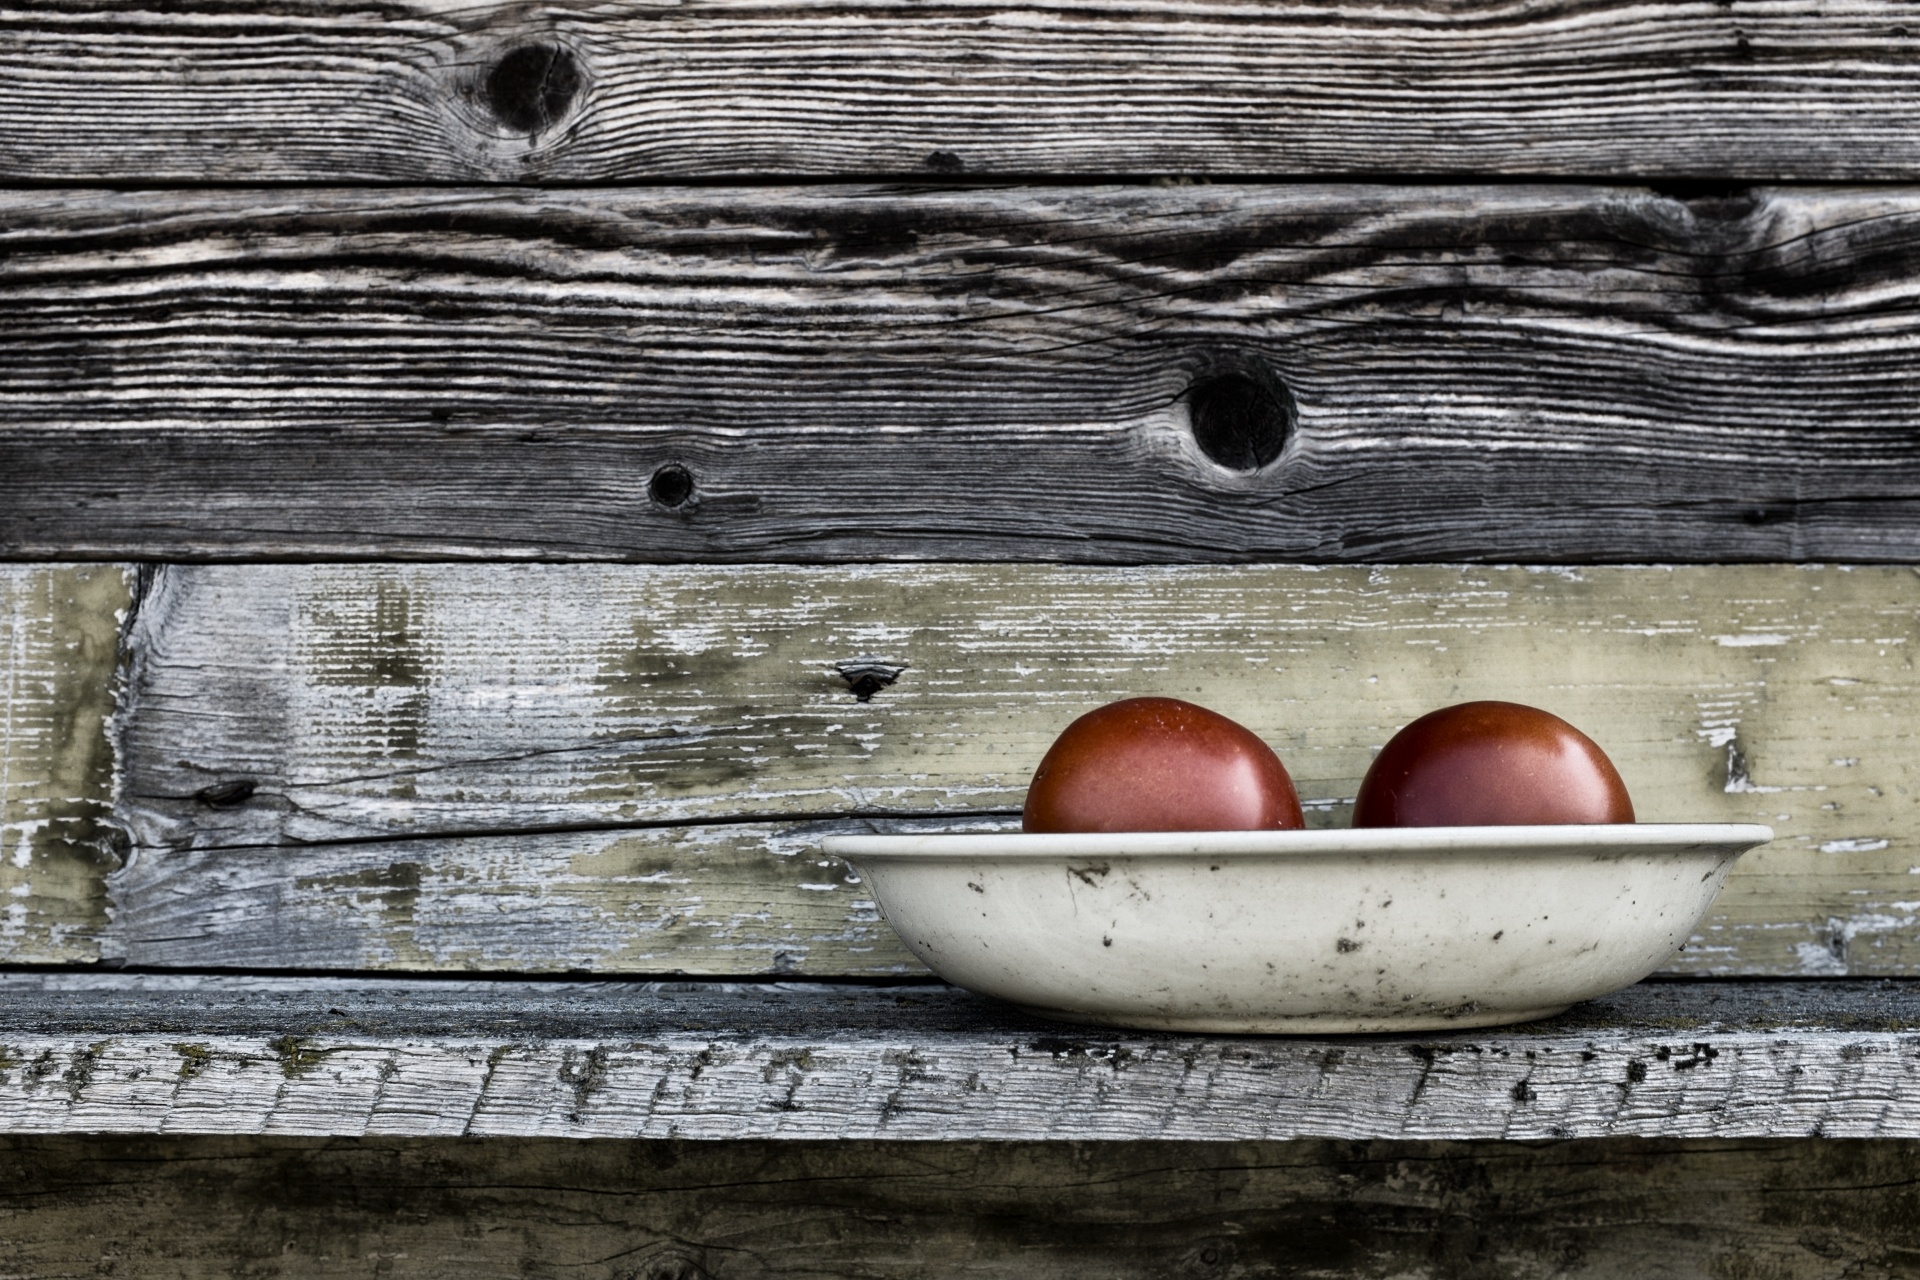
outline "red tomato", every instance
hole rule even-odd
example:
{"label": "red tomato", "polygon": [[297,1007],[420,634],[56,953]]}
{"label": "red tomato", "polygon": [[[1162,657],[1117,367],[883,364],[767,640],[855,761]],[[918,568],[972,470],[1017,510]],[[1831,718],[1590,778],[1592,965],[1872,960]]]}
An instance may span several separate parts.
{"label": "red tomato", "polygon": [[1356,798],[1354,827],[1375,827],[1632,823],[1635,819],[1629,794],[1609,759],[1593,741],[1564,720],[1536,708],[1500,701],[1477,701],[1436,710],[1412,722],[1393,737],[1370,767]]}
{"label": "red tomato", "polygon": [[1029,832],[1107,832],[1299,829],[1305,824],[1294,786],[1279,758],[1259,737],[1235,722],[1199,706],[1175,699],[1148,696],[1108,704],[1077,719],[1053,743],[1034,775],[1025,804],[1022,827]]}

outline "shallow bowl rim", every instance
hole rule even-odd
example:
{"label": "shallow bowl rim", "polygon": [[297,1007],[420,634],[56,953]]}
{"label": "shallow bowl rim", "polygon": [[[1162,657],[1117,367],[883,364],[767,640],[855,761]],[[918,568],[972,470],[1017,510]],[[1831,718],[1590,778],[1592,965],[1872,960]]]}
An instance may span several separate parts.
{"label": "shallow bowl rim", "polygon": [[1768,825],[1747,823],[1640,823],[1396,828],[1348,828],[1263,831],[1118,832],[1110,833],[946,832],[839,834],[822,838],[825,853],[852,861],[935,861],[956,858],[997,858],[1021,861],[1093,857],[1206,858],[1261,858],[1470,852],[1507,855],[1628,852],[1675,854],[1742,851],[1771,842],[1775,835]]}

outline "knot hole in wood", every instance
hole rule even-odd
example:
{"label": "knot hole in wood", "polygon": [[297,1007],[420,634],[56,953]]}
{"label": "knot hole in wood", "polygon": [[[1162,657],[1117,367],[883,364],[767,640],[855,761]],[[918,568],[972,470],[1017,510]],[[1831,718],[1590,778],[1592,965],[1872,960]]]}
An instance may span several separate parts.
{"label": "knot hole in wood", "polygon": [[1224,1276],[1232,1271],[1237,1252],[1232,1241],[1224,1238],[1209,1238],[1191,1247],[1181,1261],[1176,1274],[1184,1278],[1199,1280],[1204,1277]]}
{"label": "knot hole in wood", "polygon": [[691,470],[678,463],[667,463],[656,469],[649,481],[648,490],[650,499],[657,505],[670,510],[676,510],[684,507],[692,500],[695,490],[695,480]]}
{"label": "knot hole in wood", "polygon": [[1190,429],[1199,448],[1210,460],[1223,467],[1242,472],[1258,470],[1279,457],[1295,427],[1298,413],[1292,394],[1277,374],[1262,364],[1250,363],[1204,375],[1192,382],[1187,394]]}
{"label": "knot hole in wood", "polygon": [[536,134],[549,128],[567,113],[583,83],[578,63],[568,49],[552,44],[525,44],[508,50],[489,72],[485,84],[485,100],[489,110],[507,128],[517,133]]}
{"label": "knot hole in wood", "polygon": [[613,1273],[614,1280],[709,1280],[712,1274],[703,1263],[703,1258],[672,1247],[667,1247],[651,1255],[638,1267],[621,1269]]}

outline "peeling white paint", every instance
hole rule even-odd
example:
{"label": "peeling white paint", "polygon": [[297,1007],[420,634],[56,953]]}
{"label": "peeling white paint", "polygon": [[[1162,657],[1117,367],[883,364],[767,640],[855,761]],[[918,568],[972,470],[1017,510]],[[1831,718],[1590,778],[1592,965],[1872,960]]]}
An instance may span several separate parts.
{"label": "peeling white paint", "polygon": [[1848,975],[1848,966],[1828,945],[1811,942],[1794,943],[1798,972],[1809,977],[1843,977]]}

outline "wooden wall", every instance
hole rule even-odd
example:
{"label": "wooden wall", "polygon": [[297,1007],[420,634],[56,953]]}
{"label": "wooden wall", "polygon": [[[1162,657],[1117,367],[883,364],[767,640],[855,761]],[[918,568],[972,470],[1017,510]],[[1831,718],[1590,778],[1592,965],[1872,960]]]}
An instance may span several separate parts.
{"label": "wooden wall", "polygon": [[[138,10],[56,0],[0,17],[0,967],[205,973],[907,979],[924,976],[817,838],[831,830],[1007,826],[1049,736],[1080,710],[1132,693],[1190,696],[1245,720],[1281,750],[1318,825],[1340,825],[1372,751],[1420,710],[1471,697],[1513,697],[1566,714],[1614,753],[1645,818],[1771,823],[1668,979],[1920,979],[1915,651],[1920,645],[1920,18],[1895,1],[1418,0],[1383,10],[1338,3],[563,3],[535,6],[239,0]],[[1891,1143],[831,1145],[13,1137],[0,1242],[28,1273],[774,1275],[1862,1275],[1909,1265],[1913,1147]]]}

